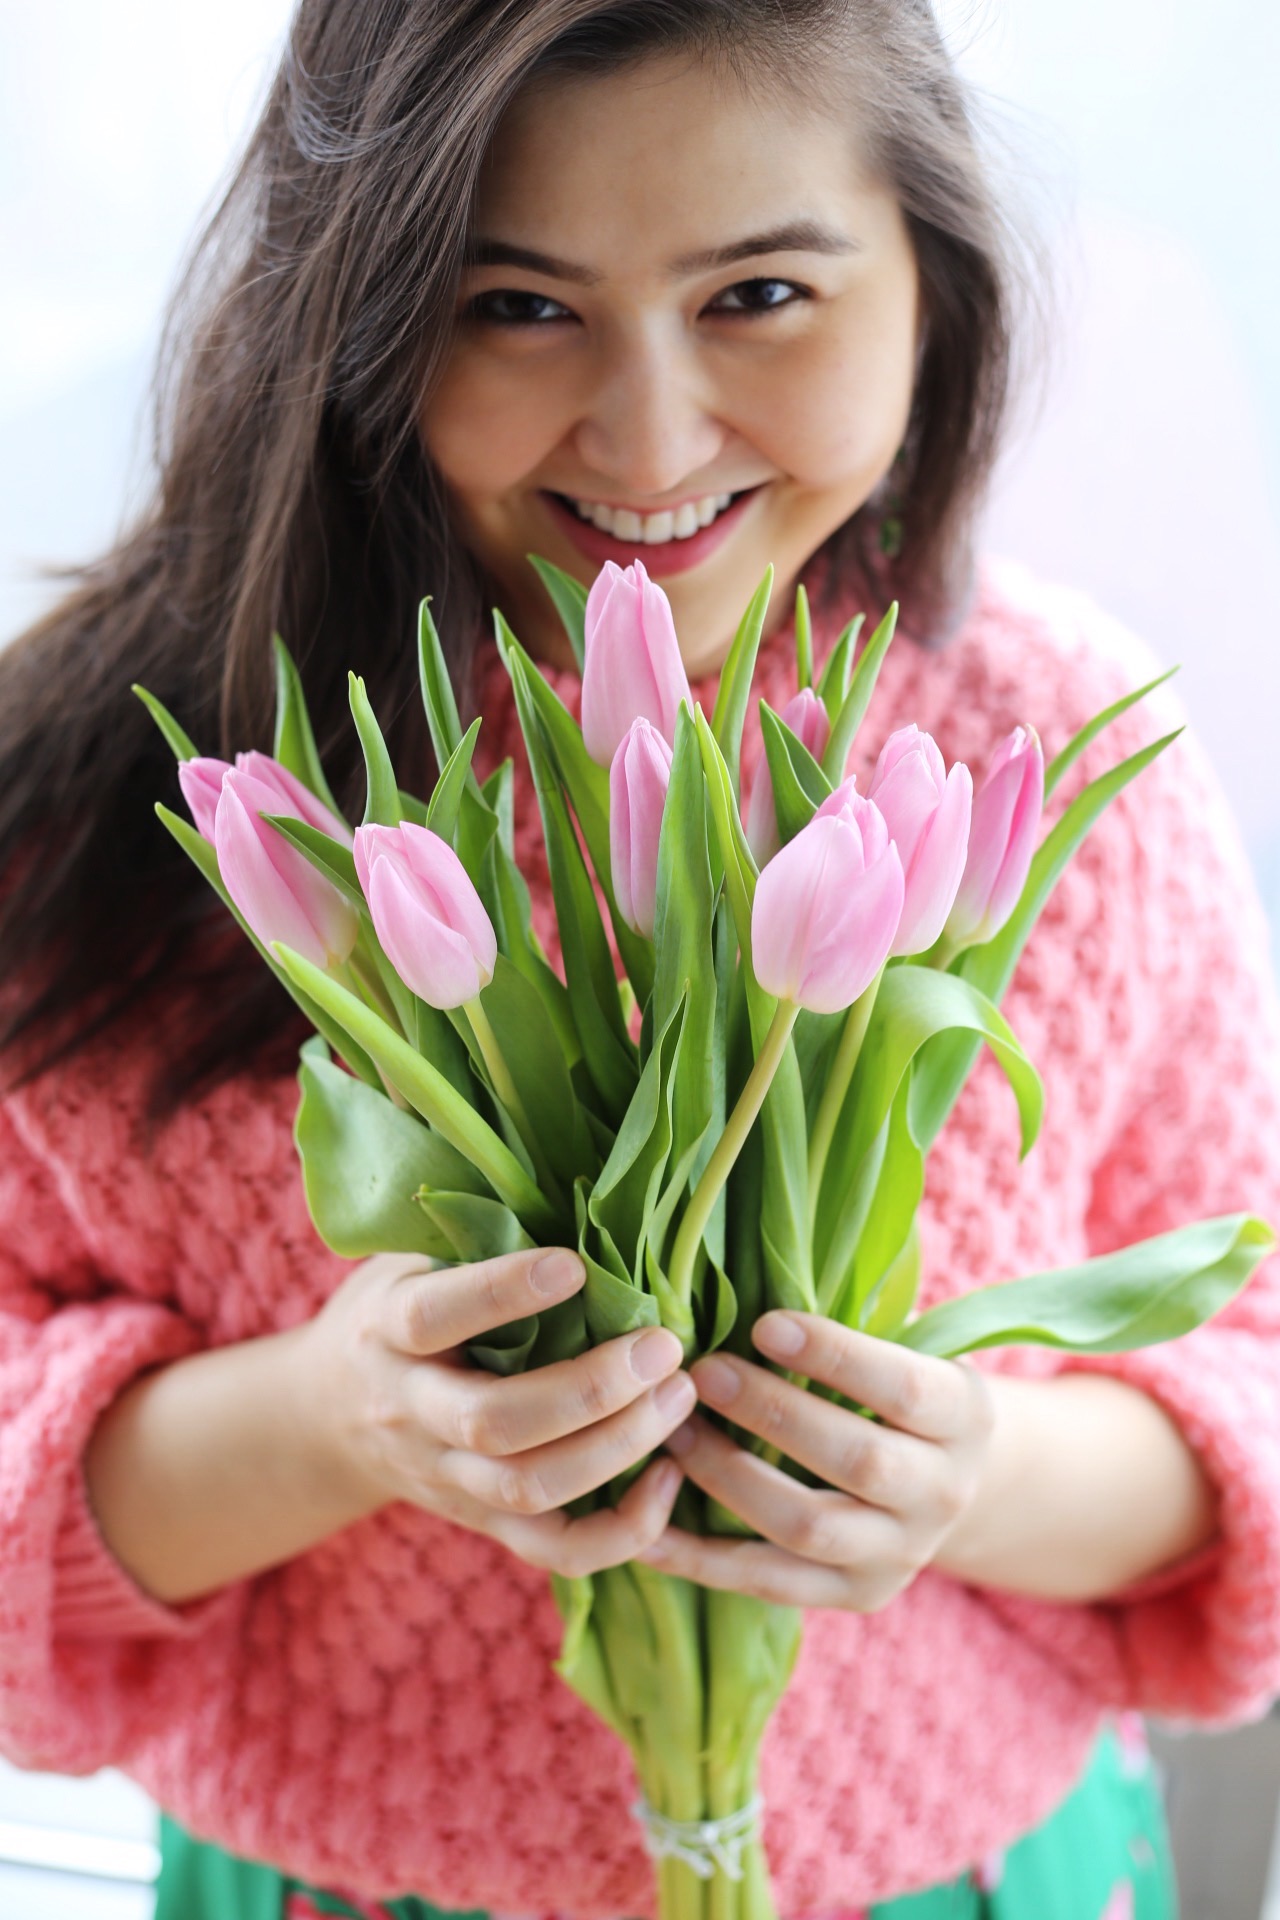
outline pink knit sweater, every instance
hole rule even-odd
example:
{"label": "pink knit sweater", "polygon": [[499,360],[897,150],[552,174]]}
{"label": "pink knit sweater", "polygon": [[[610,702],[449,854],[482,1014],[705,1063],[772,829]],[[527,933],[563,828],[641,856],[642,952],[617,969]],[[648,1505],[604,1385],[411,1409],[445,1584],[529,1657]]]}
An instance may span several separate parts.
{"label": "pink knit sweater", "polygon": [[[374,1897],[413,1891],[442,1905],[612,1916],[652,1911],[652,1874],[627,1812],[634,1788],[627,1754],[551,1672],[560,1629],[545,1577],[481,1538],[399,1503],[272,1572],[173,1611],[144,1596],[104,1549],[85,1501],[79,1458],[97,1415],[139,1371],[202,1348],[257,1337],[312,1316],[345,1271],[310,1228],[291,1140],[295,1084],[233,1081],[178,1115],[144,1154],[137,1126],[145,1062],[142,1045],[102,1045],[0,1109],[0,1748],[25,1767],[80,1771],[119,1765],[196,1833],[309,1878]],[[798,1917],[901,1893],[951,1876],[1043,1818],[1074,1782],[1104,1712],[1125,1705],[1213,1722],[1258,1713],[1280,1683],[1280,1280],[1273,1265],[1217,1324],[1173,1346],[1097,1363],[1153,1393],[1172,1413],[1221,1488],[1221,1543],[1191,1567],[1107,1606],[1047,1606],[926,1573],[879,1615],[812,1613],[795,1679],[765,1740],[767,1843],[783,1913]],[[924,1215],[925,1300],[1117,1246],[1199,1216],[1251,1207],[1280,1220],[1280,1038],[1264,926],[1229,818],[1196,748],[1182,741],[1117,802],[1070,870],[1030,944],[1005,1008],[1047,1080],[1047,1127],[1021,1170],[1011,1101],[990,1061],[983,1061],[932,1158]],[[999,736],[1019,720],[1041,728],[1048,752],[1150,664],[1089,602],[1007,568],[989,568],[964,631],[938,655],[897,642],[865,730],[864,766],[892,727],[913,719],[981,773]],[[1170,724],[1163,693],[1107,736],[1085,771]],[[510,706],[494,674],[484,679],[490,763],[516,743]],[[761,688],[781,706],[793,671],[786,637],[765,649]],[[517,831],[545,920],[546,899],[527,789]],[[1062,1359],[1026,1350],[983,1362],[1026,1374],[1052,1374]]]}

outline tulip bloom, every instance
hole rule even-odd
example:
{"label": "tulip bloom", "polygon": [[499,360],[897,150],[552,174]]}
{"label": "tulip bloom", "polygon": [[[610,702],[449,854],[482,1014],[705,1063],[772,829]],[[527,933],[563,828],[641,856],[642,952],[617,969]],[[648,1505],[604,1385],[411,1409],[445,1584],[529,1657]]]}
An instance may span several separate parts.
{"label": "tulip bloom", "polygon": [[1035,849],[1044,803],[1044,759],[1040,741],[1035,729],[1018,727],[1001,743],[988,774],[973,803],[969,849],[963,878],[944,931],[956,948],[989,941],[1007,922],[1022,892]]}
{"label": "tulip bloom", "polygon": [[[350,847],[353,837],[346,823],[328,809],[290,770],[268,755],[256,751],[237,754],[233,770],[247,774],[274,792],[278,803],[267,810],[277,815],[300,819]],[[213,844],[216,813],[225,775],[232,770],[232,764],[213,757],[199,757],[180,763],[178,771],[180,785],[199,833]]]}
{"label": "tulip bloom", "polygon": [[[767,757],[762,754],[756,773],[745,823],[746,838],[759,867],[763,867],[778,849],[780,841],[772,783]],[[824,703],[811,689],[805,688],[792,697],[781,712],[780,719],[801,741],[815,759],[821,761],[830,735],[830,720]]]}
{"label": "tulip bloom", "polygon": [[[359,918],[347,898],[263,817],[274,815],[301,819],[338,838],[349,839],[348,829],[285,769],[264,755],[250,754],[223,773],[214,817],[212,838],[223,883],[246,923],[263,944],[284,943],[321,968],[345,962],[354,948],[359,930]],[[198,823],[208,800],[203,769],[182,783]]]}
{"label": "tulip bloom", "polygon": [[752,916],[753,957],[757,977],[767,992],[816,1012],[833,1013],[853,1005],[877,976],[890,953],[904,904],[904,878],[900,857],[878,808],[858,794],[850,779],[825,801],[809,824],[765,866],[757,885]]}
{"label": "tulip bloom", "polygon": [[453,1009],[475,999],[492,978],[497,952],[494,928],[463,865],[447,842],[425,827],[408,822],[396,827],[365,825],[355,833],[354,854],[358,877],[382,946],[399,976],[416,995],[438,1009]]}
{"label": "tulip bloom", "polygon": [[634,718],[645,717],[672,746],[680,704],[692,702],[689,684],[681,658],[669,603],[662,589],[650,581],[641,561],[622,569],[608,561],[590,591],[585,612],[585,645],[582,696],[582,728],[587,751],[598,764],[609,767]]}
{"label": "tulip bloom", "polygon": [[650,938],[655,926],[659,841],[673,758],[672,747],[646,718],[635,719],[613,758],[610,774],[610,839],[612,882],[618,909],[628,926]]}
{"label": "tulip bloom", "polygon": [[936,943],[953,905],[964,872],[972,808],[972,780],[968,768],[958,762],[947,775],[941,753],[932,738],[912,724],[892,734],[881,753],[867,794],[883,815],[903,865],[905,881],[904,911],[891,952],[899,957],[925,952]]}

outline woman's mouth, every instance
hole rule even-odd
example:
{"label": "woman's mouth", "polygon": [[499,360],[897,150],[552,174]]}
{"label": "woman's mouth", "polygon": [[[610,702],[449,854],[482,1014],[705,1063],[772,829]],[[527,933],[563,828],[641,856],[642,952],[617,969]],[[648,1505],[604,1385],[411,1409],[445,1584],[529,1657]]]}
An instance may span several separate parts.
{"label": "woman's mouth", "polygon": [[761,488],[757,486],[737,493],[709,494],[683,503],[678,507],[644,515],[630,509],[547,491],[541,494],[558,525],[579,552],[599,566],[611,559],[621,566],[640,558],[655,579],[682,572],[697,565],[719,547],[742,518],[747,506]]}

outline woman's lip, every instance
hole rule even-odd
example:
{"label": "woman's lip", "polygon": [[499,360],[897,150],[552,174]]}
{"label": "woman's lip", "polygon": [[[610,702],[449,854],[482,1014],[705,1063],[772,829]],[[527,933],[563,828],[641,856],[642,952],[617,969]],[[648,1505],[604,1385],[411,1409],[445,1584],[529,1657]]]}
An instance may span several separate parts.
{"label": "woman's lip", "polygon": [[641,559],[650,575],[658,579],[687,571],[701,563],[733,532],[761,488],[757,487],[740,494],[709,526],[684,539],[649,544],[641,540],[621,540],[585,521],[556,494],[546,490],[540,494],[555,522],[578,551],[600,568],[610,559],[621,567]]}

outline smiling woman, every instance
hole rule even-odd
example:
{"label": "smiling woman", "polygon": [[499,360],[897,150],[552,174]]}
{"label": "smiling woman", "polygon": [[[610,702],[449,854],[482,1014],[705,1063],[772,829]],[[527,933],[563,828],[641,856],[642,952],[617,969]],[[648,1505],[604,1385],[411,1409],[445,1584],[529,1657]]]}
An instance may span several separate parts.
{"label": "smiling woman", "polygon": [[905,217],[893,188],[869,172],[846,114],[806,111],[800,98],[758,87],[707,61],[671,58],[589,80],[559,75],[525,91],[503,117],[480,181],[474,244],[459,294],[459,326],[421,415],[425,448],[452,495],[467,544],[498,583],[519,627],[546,653],[565,644],[525,555],[536,550],[571,570],[645,555],[647,570],[668,589],[690,669],[708,671],[724,656],[727,608],[745,604],[769,559],[788,582],[819,547],[860,511],[888,473],[908,431],[921,337],[919,275]]}
{"label": "smiling woman", "polygon": [[[485,1266],[424,1273],[420,1256],[362,1243],[354,1266],[317,1242],[297,1178],[296,1025],[152,804],[173,769],[129,683],[165,704],[205,754],[271,748],[277,671],[289,693],[281,754],[298,750],[297,692],[272,630],[293,649],[331,797],[353,823],[366,770],[347,706],[381,721],[393,766],[377,762],[382,799],[430,780],[413,625],[432,595],[455,692],[482,719],[476,773],[494,778],[541,948],[521,949],[562,1015],[538,803],[485,603],[496,600],[573,709],[585,698],[526,555],[544,554],[584,585],[605,561],[614,666],[585,696],[587,729],[616,759],[628,684],[649,718],[692,691],[706,706],[748,593],[771,562],[777,621],[806,587],[812,628],[767,637],[756,689],[811,739],[834,732],[796,657],[853,669],[855,613],[902,600],[904,637],[885,661],[871,725],[895,764],[909,723],[918,773],[902,807],[937,818],[945,758],[995,770],[977,804],[999,810],[1001,753],[1058,749],[1099,708],[1131,756],[1149,735],[1113,627],[1075,597],[997,568],[974,572],[970,521],[996,448],[1011,360],[1005,231],[928,0],[301,0],[278,79],[177,307],[163,385],[156,494],[119,544],[42,625],[0,659],[0,1744],[26,1766],[125,1765],[204,1845],[167,1822],[160,1919],[570,1908],[586,1920],[649,1910],[649,1870],[621,1748],[550,1674],[557,1635],[546,1573],[591,1573],[638,1559],[812,1610],[763,1773],[770,1856],[786,1918],[1171,1911],[1150,1772],[1098,1733],[1117,1703],[1224,1719],[1280,1687],[1280,1391],[1274,1273],[1198,1335],[1074,1378],[1031,1358],[967,1368],[810,1316],[756,1319],[740,1352],[687,1370],[679,1340],[653,1326],[510,1378],[480,1374],[468,1349],[585,1283],[572,1249],[522,1248]],[[1054,1103],[1037,1162],[1014,1164],[1006,1117],[974,1076],[920,1208],[923,1304],[1181,1225],[1186,1217],[1280,1206],[1276,1001],[1228,827],[1184,744],[1126,789],[1055,893],[1008,997],[1017,1030],[1043,1043]],[[681,1480],[720,1502],[748,1532],[693,1540],[668,1522]],[[618,777],[652,826],[668,760],[636,738]],[[658,914],[648,836],[633,834],[625,931]],[[724,1260],[750,1286],[750,1161],[725,1222]],[[518,875],[460,992],[489,976],[498,919],[525,907]],[[185,777],[197,825],[214,783],[238,780],[209,759]],[[556,1131],[512,1129],[534,1170]],[[819,1131],[828,1186],[839,1159],[834,1109]],[[579,1496],[626,1483],[617,1505],[578,1508]],[[448,688],[428,659],[438,738]],[[586,963],[613,994],[604,937]],[[755,1433],[770,1456],[748,1459],[734,1434]]]}

